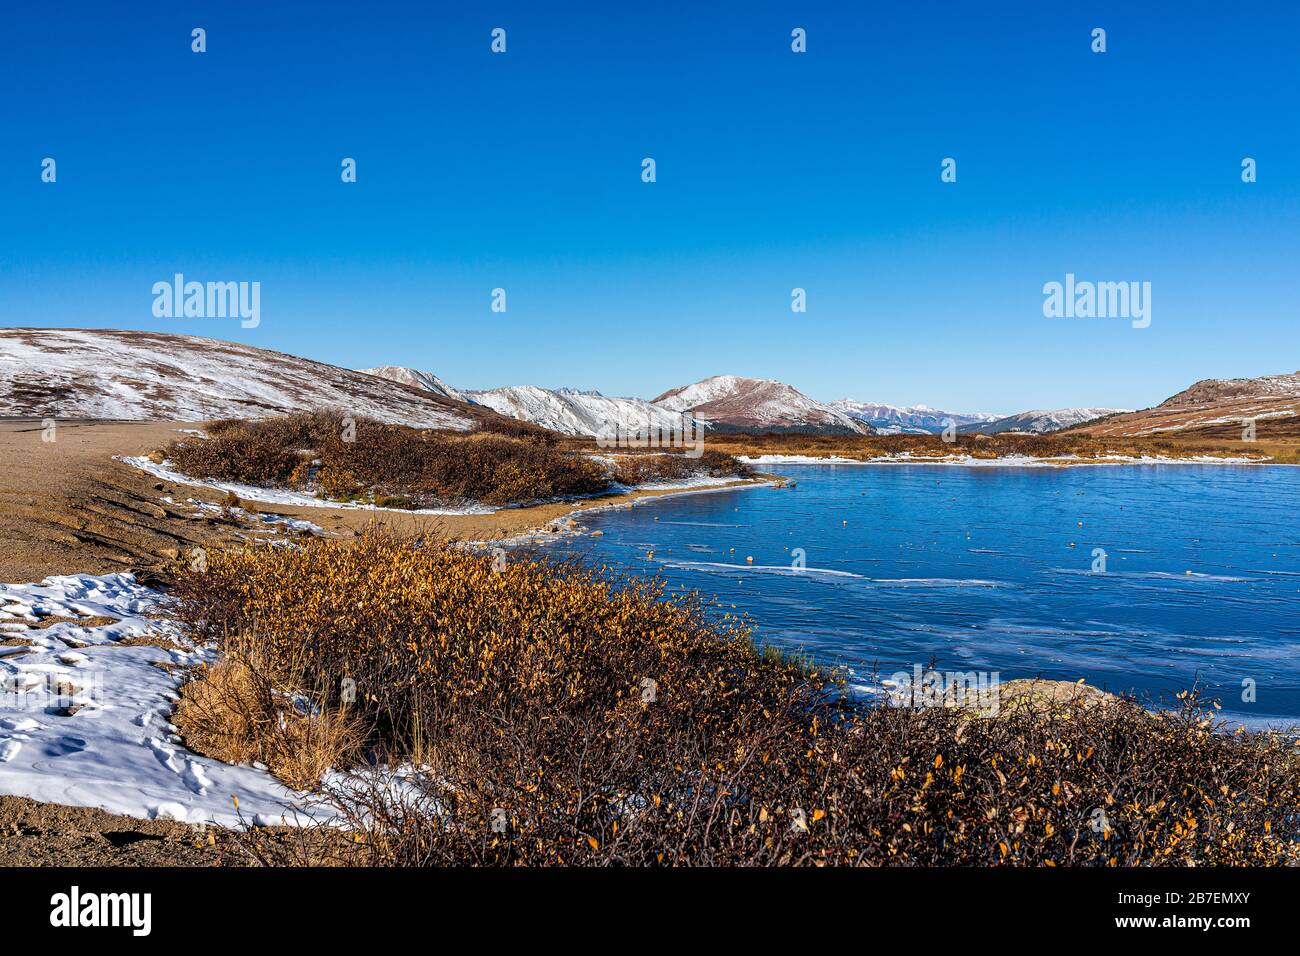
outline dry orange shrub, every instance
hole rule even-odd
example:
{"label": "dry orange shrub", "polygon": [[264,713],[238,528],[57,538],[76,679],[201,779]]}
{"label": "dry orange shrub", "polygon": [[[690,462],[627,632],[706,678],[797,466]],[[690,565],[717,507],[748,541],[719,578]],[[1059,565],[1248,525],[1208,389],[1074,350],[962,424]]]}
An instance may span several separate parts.
{"label": "dry orange shrub", "polygon": [[387,786],[383,771],[365,772],[323,796],[356,828],[349,861],[386,864],[567,864],[1257,865],[1299,862],[1300,762],[1292,739],[1279,735],[1221,733],[1190,694],[1175,712],[1153,715],[1130,701],[1107,706],[1010,707],[995,719],[977,719],[955,708],[874,707],[845,694],[833,678],[777,654],[757,653],[745,623],[715,613],[696,596],[665,594],[660,583],[612,578],[596,570],[516,558],[494,572],[491,557],[436,543],[370,535],[354,543],[315,541],[300,549],[230,551],[178,582],[179,615],[193,630],[259,649],[269,672],[321,690],[319,706],[339,709],[344,678],[355,681],[357,699],[347,709],[378,763],[412,762],[424,768],[400,791]]}

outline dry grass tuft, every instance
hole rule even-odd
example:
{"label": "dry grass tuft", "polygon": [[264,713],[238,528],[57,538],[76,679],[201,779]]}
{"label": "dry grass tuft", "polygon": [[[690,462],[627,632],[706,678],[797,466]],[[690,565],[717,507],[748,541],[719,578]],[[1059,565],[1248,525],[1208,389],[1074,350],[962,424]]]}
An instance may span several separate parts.
{"label": "dry grass tuft", "polygon": [[361,737],[357,726],[342,708],[323,709],[292,680],[286,687],[284,676],[273,676],[263,665],[259,655],[235,648],[229,641],[227,655],[215,665],[196,668],[190,681],[183,686],[173,720],[188,747],[198,753],[233,764],[261,763],[289,786],[301,789],[316,789],[327,769],[350,766],[359,757]]}

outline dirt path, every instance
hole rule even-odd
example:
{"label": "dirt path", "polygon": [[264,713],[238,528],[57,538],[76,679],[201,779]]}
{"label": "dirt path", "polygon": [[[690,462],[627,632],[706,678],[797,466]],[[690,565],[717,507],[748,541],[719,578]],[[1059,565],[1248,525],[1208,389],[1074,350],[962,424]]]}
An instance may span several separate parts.
{"label": "dirt path", "polygon": [[[176,424],[157,423],[58,422],[51,434],[38,422],[0,421],[0,572],[0,582],[31,582],[52,574],[95,573],[135,570],[147,578],[196,546],[233,540],[233,527],[193,516],[196,509],[183,503],[188,496],[215,502],[220,496],[163,482],[112,458],[117,454],[143,455],[177,437]],[[165,496],[181,504],[163,502]]]}

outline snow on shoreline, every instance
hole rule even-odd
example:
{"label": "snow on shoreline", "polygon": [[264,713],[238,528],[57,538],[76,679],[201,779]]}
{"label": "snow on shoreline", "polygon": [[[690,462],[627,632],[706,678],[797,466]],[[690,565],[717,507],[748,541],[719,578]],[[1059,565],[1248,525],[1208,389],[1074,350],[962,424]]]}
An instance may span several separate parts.
{"label": "snow on shoreline", "polygon": [[[308,520],[258,512],[251,512],[239,507],[227,509],[235,516],[256,526],[254,530],[254,534],[274,534],[277,529],[285,529],[324,537],[328,533],[318,525]],[[201,516],[224,512],[228,510],[222,506],[190,497],[184,503],[196,509],[195,514]],[[168,504],[177,504],[170,496],[159,499]]]}
{"label": "snow on shoreline", "polygon": [[794,464],[831,465],[927,465],[961,467],[1014,467],[1018,468],[1120,465],[1182,465],[1193,464],[1216,465],[1268,465],[1277,463],[1257,458],[1198,456],[1182,458],[1143,456],[1103,456],[1095,458],[1082,458],[1075,456],[1063,456],[1051,458],[1038,458],[1030,456],[1005,456],[989,459],[960,456],[941,458],[914,457],[905,452],[897,455],[858,459],[835,456],[778,455],[738,456],[738,460],[747,464],[768,465]]}
{"label": "snow on shoreline", "polygon": [[287,507],[312,508],[332,508],[348,510],[393,511],[416,515],[479,515],[496,513],[498,508],[477,504],[454,508],[422,509],[385,509],[373,504],[335,501],[299,492],[214,479],[199,479],[184,474],[174,469],[169,458],[159,464],[144,456],[113,456],[118,460],[144,471],[160,479],[178,484],[205,488],[232,493],[243,500]]}
{"label": "snow on shoreline", "polygon": [[[51,576],[36,584],[0,585],[0,617],[5,636],[29,639],[31,646],[0,647],[0,793],[67,805],[88,806],[140,818],[171,818],[184,822],[221,824],[293,822],[302,799],[264,770],[228,764],[187,751],[170,720],[184,668],[212,659],[214,651],[185,642],[173,623],[154,619],[167,600],[160,592],[141,585],[128,572],[102,576],[82,575]],[[31,627],[49,615],[83,619],[90,615],[114,618],[114,623],[92,625],[71,621]],[[152,634],[176,643],[165,646],[120,644],[121,639]]]}

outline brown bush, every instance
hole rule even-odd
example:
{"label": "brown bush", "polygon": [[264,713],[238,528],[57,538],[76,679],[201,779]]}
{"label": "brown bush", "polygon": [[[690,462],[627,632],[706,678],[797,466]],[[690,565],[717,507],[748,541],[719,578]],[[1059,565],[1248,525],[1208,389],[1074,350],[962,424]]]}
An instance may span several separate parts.
{"label": "brown bush", "polygon": [[348,862],[391,864],[852,864],[995,865],[1278,864],[1299,861],[1300,762],[1292,741],[1277,734],[1225,733],[1189,694],[1175,711],[1153,715],[1130,701],[1010,707],[998,718],[980,719],[959,709],[871,706],[846,694],[833,676],[772,653],[757,653],[748,627],[690,595],[667,596],[657,582],[614,579],[591,569],[518,559],[494,571],[491,557],[425,541],[369,536],[354,543],[315,540],[302,549],[225,552],[177,584],[178,616],[195,631],[213,636],[253,633],[273,678],[324,689],[317,705],[330,712],[342,677],[355,679],[358,699],[351,713],[371,749],[426,768],[395,789],[381,766],[359,772],[320,797],[351,824],[358,841],[347,845]]}
{"label": "brown bush", "polygon": [[[585,454],[556,447],[554,434],[530,425],[515,431],[497,416],[487,419],[488,428],[470,433],[416,429],[361,419],[345,441],[341,417],[323,412],[252,421],[224,420],[210,425],[208,438],[187,438],[173,442],[165,452],[183,472],[196,476],[319,491],[331,499],[398,502],[384,506],[410,509],[466,502],[507,505],[603,493],[612,487],[604,466]],[[613,479],[624,485],[679,480],[693,476],[749,477],[753,470],[728,455],[711,450],[694,459],[678,454],[635,454],[618,457]]]}
{"label": "brown bush", "polygon": [[601,466],[584,455],[555,449],[551,434],[530,426],[519,431],[520,437],[504,433],[511,430],[494,416],[488,420],[494,429],[469,433],[415,429],[363,419],[355,420],[355,429],[345,437],[340,414],[314,413],[251,421],[227,420],[212,424],[207,438],[188,438],[171,443],[166,453],[185,474],[266,485],[310,488],[313,482],[328,498],[351,499],[379,496],[404,499],[413,508],[468,501],[502,505],[597,493],[607,490],[610,483]]}
{"label": "brown bush", "polygon": [[697,458],[691,458],[683,454],[647,453],[623,455],[615,459],[613,479],[620,484],[631,487],[656,482],[678,481],[697,476],[747,478],[753,475],[753,469],[732,456],[708,449]]}

